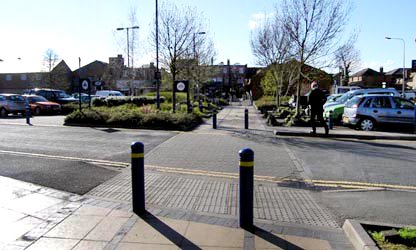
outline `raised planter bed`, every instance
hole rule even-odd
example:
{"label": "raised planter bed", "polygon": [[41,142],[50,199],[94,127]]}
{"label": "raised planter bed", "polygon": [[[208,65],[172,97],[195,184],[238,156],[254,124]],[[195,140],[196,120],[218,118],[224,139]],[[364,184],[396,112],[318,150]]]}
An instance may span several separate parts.
{"label": "raised planter bed", "polygon": [[416,240],[412,240],[406,239],[400,236],[398,232],[401,228],[416,228],[415,226],[403,225],[362,221],[350,220],[346,220],[343,226],[343,229],[347,236],[349,238],[355,249],[380,249],[376,242],[370,234],[374,231],[378,235],[383,237],[388,244],[383,244],[383,249],[416,249]]}

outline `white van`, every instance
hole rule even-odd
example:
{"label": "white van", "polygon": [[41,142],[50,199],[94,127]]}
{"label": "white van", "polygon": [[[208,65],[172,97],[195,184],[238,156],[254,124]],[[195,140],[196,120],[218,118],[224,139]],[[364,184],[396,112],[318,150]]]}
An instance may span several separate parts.
{"label": "white van", "polygon": [[103,97],[116,96],[124,96],[120,91],[108,90],[98,90],[95,95],[99,97]]}

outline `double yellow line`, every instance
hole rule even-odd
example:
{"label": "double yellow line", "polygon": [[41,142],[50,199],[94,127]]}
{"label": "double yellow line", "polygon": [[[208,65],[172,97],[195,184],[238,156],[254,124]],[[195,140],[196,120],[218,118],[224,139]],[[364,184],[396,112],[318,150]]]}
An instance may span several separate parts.
{"label": "double yellow line", "polygon": [[[349,189],[374,190],[380,189],[393,190],[397,190],[416,191],[416,186],[400,185],[376,183],[372,183],[351,181],[344,181],[322,180],[310,179],[302,180],[304,179],[283,178],[268,176],[254,175],[255,181],[260,181],[274,183],[302,183],[318,187],[340,188]],[[0,150],[0,153],[21,156],[53,159],[62,160],[79,161],[91,163],[110,167],[125,168],[129,167],[131,163],[102,160],[74,157],[50,155],[33,153],[29,153],[12,151]],[[211,171],[179,168],[155,166],[153,165],[145,165],[145,169],[154,170],[160,172],[171,173],[195,175],[233,179],[239,179],[239,173],[231,173],[215,171]],[[144,154],[135,154],[134,158],[142,158]],[[251,161],[249,164],[251,167]]]}

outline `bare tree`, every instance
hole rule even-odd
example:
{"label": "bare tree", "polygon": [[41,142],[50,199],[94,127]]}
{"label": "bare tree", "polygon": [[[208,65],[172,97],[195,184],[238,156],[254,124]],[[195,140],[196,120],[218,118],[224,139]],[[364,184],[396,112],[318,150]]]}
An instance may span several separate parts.
{"label": "bare tree", "polygon": [[[171,2],[162,2],[159,14],[159,50],[161,57],[160,59],[163,66],[169,69],[173,81],[175,81],[179,73],[183,72],[186,73],[187,67],[194,59],[194,48],[197,52],[200,63],[206,62],[214,56],[212,43],[207,37],[207,35],[195,36],[195,34],[202,31],[207,32],[204,23],[203,15],[190,7],[184,7],[180,8]],[[152,32],[150,40],[154,48],[155,47],[156,33]]]}
{"label": "bare tree", "polygon": [[46,50],[43,57],[43,63],[45,67],[48,71],[49,72],[51,72],[55,65],[58,61],[59,60],[59,56],[51,49],[50,48]]}
{"label": "bare tree", "polygon": [[304,70],[306,64],[315,65],[324,62],[335,46],[335,42],[345,26],[349,10],[349,6],[344,0],[284,0],[280,10],[280,18],[285,30],[290,38],[293,56],[299,62],[298,67],[296,113],[299,114],[300,107],[299,104],[302,84],[305,80],[310,81]]}
{"label": "bare tree", "polygon": [[349,75],[355,68],[359,66],[360,60],[360,52],[356,49],[354,45],[358,36],[354,33],[347,41],[339,46],[336,50],[334,54],[334,66],[339,67],[341,72],[340,79],[340,86],[344,86],[348,85],[349,79]]}
{"label": "bare tree", "polygon": [[274,83],[271,87],[275,90],[276,102],[278,109],[280,106],[280,99],[282,87],[285,80],[285,74],[288,69],[287,63],[290,56],[289,45],[289,39],[276,15],[273,19],[267,19],[252,33],[251,44],[252,51],[257,60],[260,65],[268,66]]}

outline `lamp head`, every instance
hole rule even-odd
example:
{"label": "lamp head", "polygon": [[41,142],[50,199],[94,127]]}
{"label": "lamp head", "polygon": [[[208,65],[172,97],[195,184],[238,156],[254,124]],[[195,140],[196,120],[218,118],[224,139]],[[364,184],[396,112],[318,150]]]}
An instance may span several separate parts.
{"label": "lamp head", "polygon": [[117,28],[117,31],[124,30],[124,28]]}

